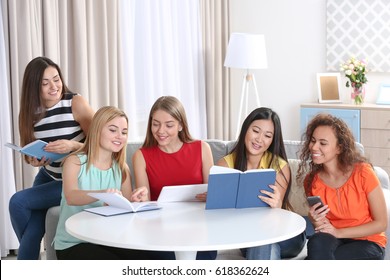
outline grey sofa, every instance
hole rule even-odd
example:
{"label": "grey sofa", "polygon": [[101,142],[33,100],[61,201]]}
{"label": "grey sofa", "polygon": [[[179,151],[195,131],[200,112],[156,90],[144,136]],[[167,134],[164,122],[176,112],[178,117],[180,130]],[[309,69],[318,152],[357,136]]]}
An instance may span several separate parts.
{"label": "grey sofa", "polygon": [[[299,141],[285,141],[285,145],[293,179],[289,198],[294,208],[294,211],[302,215],[307,215],[308,207],[303,189],[302,187],[298,185],[295,179],[299,161],[297,158],[298,153],[301,145]],[[56,260],[56,255],[52,243],[55,233],[58,221],[60,206],[49,208],[46,217],[46,234],[44,240],[44,245],[46,252],[46,260]],[[215,163],[232,149],[234,142],[232,141],[210,140],[206,140],[211,148],[214,160]],[[386,197],[388,219],[390,217],[390,203],[389,176],[381,167],[375,167],[375,170],[381,182],[382,187]],[[219,251],[218,254],[217,259],[242,259],[239,249],[235,250],[227,250]],[[133,170],[131,158],[135,151],[141,146],[141,142],[130,142],[127,146],[127,160],[132,174],[133,174]],[[307,253],[305,247],[297,259],[303,259]],[[390,250],[388,245],[386,252],[386,259],[390,259]],[[390,230],[388,226],[386,233],[389,241],[390,239]],[[363,154],[364,150],[362,145],[358,143],[358,146]],[[135,179],[133,175],[131,179]]]}

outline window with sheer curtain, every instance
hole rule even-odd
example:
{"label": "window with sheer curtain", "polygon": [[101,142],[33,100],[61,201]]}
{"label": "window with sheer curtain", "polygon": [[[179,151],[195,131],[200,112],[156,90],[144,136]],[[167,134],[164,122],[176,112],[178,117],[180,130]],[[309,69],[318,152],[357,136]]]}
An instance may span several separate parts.
{"label": "window with sheer curtain", "polygon": [[121,26],[123,50],[123,55],[125,99],[126,103],[124,107],[129,117],[129,140],[144,140],[149,112],[152,105],[157,98],[163,95],[172,95],[177,97],[184,105],[188,119],[190,131],[193,137],[203,139],[207,138],[204,66],[202,55],[202,48],[201,27],[199,11],[199,0],[193,0],[183,1],[175,0],[155,1],[151,0],[137,1],[121,1]]}
{"label": "window with sheer curtain", "polygon": [[0,73],[1,95],[2,102],[0,104],[0,112],[1,116],[0,129],[0,189],[0,247],[1,257],[6,257],[10,249],[18,249],[18,242],[12,229],[8,211],[4,211],[4,209],[8,209],[8,202],[10,198],[15,192],[15,182],[13,176],[9,176],[9,174],[13,174],[14,170],[13,165],[8,163],[13,162],[12,150],[3,146],[7,142],[11,142],[11,125],[10,100],[8,94],[8,84],[6,64],[6,54],[3,30],[1,6],[0,7]]}
{"label": "window with sheer curtain", "polygon": [[[199,0],[166,0],[162,1],[148,0],[124,0],[78,1],[44,0],[30,1],[8,0],[2,2],[4,20],[0,16],[0,20],[9,26],[1,27],[0,40],[0,83],[2,87],[1,120],[0,175],[1,187],[0,222],[0,242],[2,255],[10,249],[16,249],[18,244],[9,221],[8,202],[16,187],[18,190],[30,187],[36,171],[18,159],[13,158],[11,149],[3,149],[3,143],[14,141],[18,143],[18,118],[21,81],[25,66],[33,57],[46,55],[61,66],[65,79],[72,90],[81,94],[86,98],[95,110],[102,106],[111,105],[125,109],[129,117],[129,140],[143,140],[145,135],[149,110],[156,99],[163,95],[173,95],[180,99],[185,108],[191,133],[194,138],[207,139],[206,112],[205,77],[203,57],[201,9]],[[215,109],[215,105],[221,104],[220,99],[216,99],[210,108]],[[213,87],[208,97],[218,91]],[[11,79],[7,85],[7,71]],[[12,66],[8,70],[6,61]],[[15,178],[8,175],[15,174]]]}

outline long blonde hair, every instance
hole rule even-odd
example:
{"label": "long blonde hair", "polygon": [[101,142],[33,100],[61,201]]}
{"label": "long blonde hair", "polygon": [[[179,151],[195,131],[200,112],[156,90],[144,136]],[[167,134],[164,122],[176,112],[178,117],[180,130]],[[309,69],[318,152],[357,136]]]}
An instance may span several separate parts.
{"label": "long blonde hair", "polygon": [[[87,157],[87,171],[92,163],[97,159],[99,155],[99,151],[101,134],[103,127],[109,122],[117,117],[121,117],[125,118],[128,124],[128,118],[126,114],[121,110],[113,106],[106,106],[99,109],[95,114],[93,118],[85,141],[82,147],[74,153],[84,153]],[[126,174],[125,170],[126,162],[126,144],[123,149],[118,152],[114,152],[112,155],[112,159],[116,161],[118,164],[122,173],[122,181],[126,180]]]}

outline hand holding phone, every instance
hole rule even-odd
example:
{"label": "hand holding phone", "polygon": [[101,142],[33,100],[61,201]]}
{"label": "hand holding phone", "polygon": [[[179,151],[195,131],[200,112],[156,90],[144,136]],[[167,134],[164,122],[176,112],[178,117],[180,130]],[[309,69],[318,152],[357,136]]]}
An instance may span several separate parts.
{"label": "hand holding phone", "polygon": [[306,198],[308,199],[307,200],[310,207],[311,207],[316,204],[319,203],[321,203],[320,206],[318,206],[315,210],[324,206],[324,204],[321,199],[320,196],[310,196]]}

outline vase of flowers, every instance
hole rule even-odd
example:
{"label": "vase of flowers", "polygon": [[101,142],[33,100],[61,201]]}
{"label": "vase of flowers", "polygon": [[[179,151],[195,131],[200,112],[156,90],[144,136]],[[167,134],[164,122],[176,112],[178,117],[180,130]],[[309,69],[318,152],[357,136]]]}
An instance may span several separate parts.
{"label": "vase of flowers", "polygon": [[364,103],[365,93],[365,85],[367,82],[366,73],[367,69],[366,67],[367,63],[363,60],[359,60],[353,57],[352,57],[345,62],[341,64],[341,68],[340,69],[345,75],[348,79],[346,83],[346,87],[351,87],[352,89],[351,94],[351,98],[356,105],[360,105]]}
{"label": "vase of flowers", "polygon": [[362,105],[364,103],[365,95],[365,86],[363,85],[360,87],[353,87],[352,85],[351,99],[352,99],[354,104],[357,105]]}

